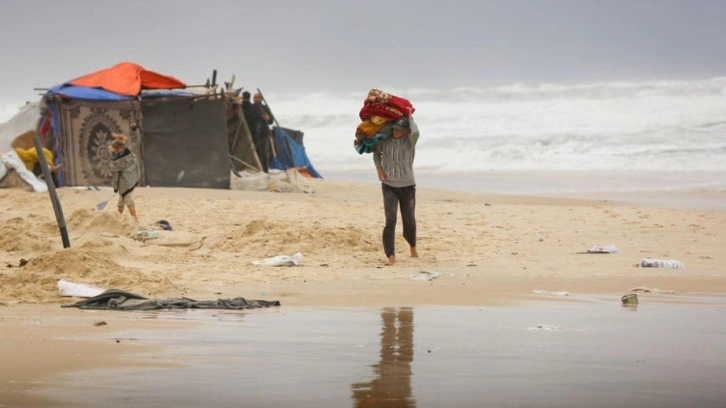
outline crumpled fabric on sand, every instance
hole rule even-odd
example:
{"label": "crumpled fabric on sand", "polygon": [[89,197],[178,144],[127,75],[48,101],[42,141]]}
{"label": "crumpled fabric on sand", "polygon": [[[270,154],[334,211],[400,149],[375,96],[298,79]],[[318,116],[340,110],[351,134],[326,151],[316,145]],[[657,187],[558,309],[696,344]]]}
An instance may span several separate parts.
{"label": "crumpled fabric on sand", "polygon": [[81,309],[129,310],[186,309],[184,308],[203,309],[252,309],[276,306],[280,306],[280,302],[276,300],[272,301],[258,300],[247,300],[241,297],[230,299],[219,299],[211,301],[198,301],[187,298],[149,299],[143,296],[127,291],[116,289],[109,289],[99,295],[71,304],[61,305],[61,307],[75,307]]}

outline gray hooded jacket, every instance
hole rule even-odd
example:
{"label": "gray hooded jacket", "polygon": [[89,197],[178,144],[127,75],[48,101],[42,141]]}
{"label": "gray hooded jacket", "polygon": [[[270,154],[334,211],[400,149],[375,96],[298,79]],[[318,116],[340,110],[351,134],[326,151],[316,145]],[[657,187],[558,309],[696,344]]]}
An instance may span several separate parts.
{"label": "gray hooded jacket", "polygon": [[111,160],[110,165],[110,169],[112,173],[111,185],[115,191],[119,192],[122,197],[129,193],[138,184],[140,177],[140,172],[135,154],[127,148],[122,156]]}
{"label": "gray hooded jacket", "polygon": [[373,154],[373,159],[376,166],[382,168],[389,180],[382,182],[389,186],[398,188],[411,186],[415,185],[415,181],[413,169],[413,165],[415,154],[415,147],[419,137],[419,130],[412,117],[409,117],[409,130],[408,134],[399,139],[391,137],[379,142],[375,147]]}

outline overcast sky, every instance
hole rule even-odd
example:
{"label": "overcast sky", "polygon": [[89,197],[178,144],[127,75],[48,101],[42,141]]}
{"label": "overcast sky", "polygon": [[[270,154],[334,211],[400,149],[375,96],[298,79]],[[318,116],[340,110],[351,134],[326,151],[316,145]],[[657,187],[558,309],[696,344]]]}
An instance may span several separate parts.
{"label": "overcast sky", "polygon": [[463,86],[483,87],[518,83],[535,84],[545,82],[569,83],[619,80],[700,79],[726,75],[726,1],[714,0],[439,0],[331,0],[277,1],[273,0],[83,1],[0,0],[0,72],[4,81],[0,95],[1,102],[38,98],[32,87],[48,87],[123,61],[134,61],[154,71],[174,76],[190,84],[203,83],[216,67],[221,82],[236,73],[236,85],[278,93],[323,90],[364,91],[373,86],[403,88],[449,88]]}

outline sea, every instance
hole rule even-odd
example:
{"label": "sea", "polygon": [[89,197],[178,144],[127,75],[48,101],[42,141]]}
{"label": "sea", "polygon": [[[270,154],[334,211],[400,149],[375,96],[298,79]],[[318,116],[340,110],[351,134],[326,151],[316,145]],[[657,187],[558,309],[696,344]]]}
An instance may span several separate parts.
{"label": "sea", "polygon": [[[409,99],[415,107],[414,117],[421,133],[416,153],[415,168],[418,184],[476,191],[518,194],[586,195],[606,191],[627,194],[652,191],[681,193],[692,190],[722,193],[726,190],[726,76],[700,80],[674,81],[613,82],[569,85],[560,84],[512,85],[488,88],[463,87],[452,89],[383,89]],[[318,171],[334,179],[377,182],[370,154],[359,155],[353,148],[354,130],[360,121],[358,114],[368,90],[352,93],[319,92],[288,98],[268,98],[281,126],[303,130],[307,154]],[[709,203],[702,202],[697,205],[726,208],[720,197]]]}
{"label": "sea", "polygon": [[[726,80],[725,76],[699,80],[630,81],[571,84],[514,84],[489,88],[461,87],[452,89],[412,88],[404,89],[380,88],[390,93],[410,99],[415,108],[414,117],[421,133],[416,153],[415,168],[418,184],[476,191],[506,193],[565,194],[600,190],[627,192],[640,191],[687,190],[726,191]],[[307,93],[270,93],[265,95],[279,126],[303,131],[306,152],[315,169],[327,178],[363,182],[377,182],[370,154],[358,154],[353,147],[354,132],[360,121],[358,114],[369,89],[354,92],[329,90]],[[9,119],[17,108],[7,103],[0,110],[0,122]]]}

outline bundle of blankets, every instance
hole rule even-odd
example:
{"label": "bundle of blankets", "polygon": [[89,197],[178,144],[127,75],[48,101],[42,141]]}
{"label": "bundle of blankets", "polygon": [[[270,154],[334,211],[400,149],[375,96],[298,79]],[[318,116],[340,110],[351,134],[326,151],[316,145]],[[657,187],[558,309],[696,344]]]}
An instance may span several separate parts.
{"label": "bundle of blankets", "polygon": [[359,115],[361,122],[356,129],[354,145],[356,151],[360,154],[373,152],[376,144],[392,136],[393,126],[404,128],[408,128],[408,118],[415,110],[410,101],[406,99],[388,93],[374,88],[369,91]]}

